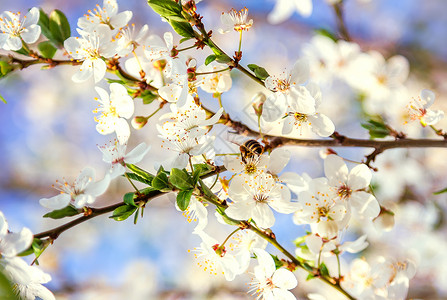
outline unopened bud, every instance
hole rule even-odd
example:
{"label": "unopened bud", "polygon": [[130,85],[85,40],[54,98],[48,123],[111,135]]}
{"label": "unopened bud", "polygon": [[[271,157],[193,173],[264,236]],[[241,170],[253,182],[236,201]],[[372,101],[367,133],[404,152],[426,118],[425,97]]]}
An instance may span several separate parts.
{"label": "unopened bud", "polygon": [[170,54],[170,56],[174,58],[175,57],[177,56],[179,52],[176,48],[175,46],[171,49]]}
{"label": "unopened bud", "polygon": [[160,71],[163,71],[165,68],[167,64],[167,61],[163,59],[159,60],[158,60],[154,62],[153,63],[154,68],[155,68]]}
{"label": "unopened bud", "polygon": [[266,97],[264,93],[260,92],[259,92],[253,96],[252,101],[253,102],[252,106],[257,116],[261,116],[262,114],[263,109],[263,105],[266,100]]}
{"label": "unopened bud", "polygon": [[216,244],[212,246],[212,248],[216,253],[218,255],[221,257],[224,257],[226,253],[226,250],[224,246],[219,246],[219,244]]}
{"label": "unopened bud", "polygon": [[146,124],[148,120],[146,117],[141,116],[137,116],[132,119],[131,123],[134,129],[139,129],[143,128]]}

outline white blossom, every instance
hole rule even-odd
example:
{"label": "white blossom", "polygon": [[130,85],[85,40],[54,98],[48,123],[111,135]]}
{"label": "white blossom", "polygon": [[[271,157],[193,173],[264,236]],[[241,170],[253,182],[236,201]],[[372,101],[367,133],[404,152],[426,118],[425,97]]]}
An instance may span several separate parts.
{"label": "white blossom", "polygon": [[254,269],[255,280],[254,278],[251,284],[252,286],[251,290],[254,294],[258,294],[258,299],[273,300],[273,299],[284,300],[292,300],[297,298],[289,291],[297,286],[297,282],[296,278],[292,272],[284,268],[276,269],[274,260],[265,250],[257,248],[253,250],[256,255],[259,264]]}
{"label": "white blossom", "polygon": [[64,47],[69,54],[71,56],[76,60],[83,61],[83,62],[78,72],[73,75],[72,80],[75,82],[84,82],[93,76],[96,84],[99,81],[104,78],[107,67],[103,59],[104,58],[112,58],[116,53],[116,43],[112,41],[112,34],[107,25],[101,24],[90,31],[85,31],[79,30],[81,37],[71,37],[64,41]]}
{"label": "white blossom", "polygon": [[28,228],[24,228],[18,233],[13,233],[8,230],[8,224],[3,213],[0,210],[0,259],[3,257],[11,258],[24,251],[30,246],[33,240],[33,235]]}
{"label": "white blossom", "polygon": [[64,208],[70,204],[77,208],[81,208],[87,205],[93,204],[97,196],[103,194],[107,189],[111,179],[108,173],[102,180],[95,182],[95,170],[89,167],[85,167],[82,171],[73,184],[69,184],[65,181],[57,186],[53,186],[60,191],[60,194],[51,198],[43,198],[38,202],[44,207],[55,210]]}
{"label": "white blossom", "polygon": [[100,103],[98,108],[94,110],[94,113],[100,113],[99,117],[95,117],[95,121],[99,123],[96,126],[96,130],[100,133],[104,135],[110,134],[116,131],[117,138],[120,144],[125,144],[130,136],[130,130],[129,125],[126,120],[127,119],[131,118],[134,112],[134,103],[132,98],[128,95],[127,90],[124,86],[118,83],[112,83],[110,86],[110,96],[104,89],[97,87],[95,89],[101,98],[94,98]]}
{"label": "white blossom", "polygon": [[200,86],[205,92],[214,94],[215,93],[221,93],[226,92],[231,89],[232,83],[231,75],[229,70],[221,71],[229,68],[225,65],[220,64],[213,62],[206,66],[204,65],[200,66],[196,71],[198,73],[208,73],[215,72],[211,74],[197,75],[197,79],[200,83]]}
{"label": "white blossom", "polygon": [[117,54],[120,56],[125,56],[129,54],[134,51],[138,46],[143,45],[147,37],[148,31],[149,30],[148,25],[144,25],[138,32],[136,32],[134,23],[130,26],[126,26],[120,30],[120,36],[117,42]]}
{"label": "white blossom", "polygon": [[31,44],[37,41],[41,32],[41,28],[38,24],[40,12],[38,8],[34,7],[29,10],[29,11],[22,19],[20,12],[15,13],[8,11],[3,12],[0,16],[0,48],[6,50],[10,50],[14,51],[22,49],[22,38],[25,43]]}
{"label": "white blossom", "polygon": [[237,12],[234,8],[227,13],[222,13],[221,18],[222,27],[218,29],[221,34],[229,32],[233,30],[240,32],[247,30],[251,27],[253,23],[252,19],[248,20],[248,8],[244,8]]}
{"label": "white blossom", "polygon": [[95,29],[98,25],[103,24],[107,25],[111,30],[117,30],[125,26],[129,21],[132,17],[132,11],[125,11],[118,14],[118,5],[116,0],[104,0],[102,8],[98,3],[93,10],[89,10],[83,17],[79,18],[77,23],[78,27],[83,30],[90,31]]}
{"label": "white blossom", "polygon": [[409,111],[410,118],[411,122],[418,119],[423,126],[434,125],[440,121],[444,116],[444,112],[441,110],[432,110],[428,109],[434,102],[435,98],[435,94],[431,91],[425,89],[421,91],[420,97],[411,101],[408,107]]}
{"label": "white blossom", "polygon": [[119,144],[116,140],[106,145],[99,147],[100,150],[103,154],[103,161],[111,164],[111,168],[109,172],[111,179],[124,174],[126,169],[126,164],[134,164],[140,162],[150,149],[150,146],[147,146],[144,142],[138,145],[132,150],[126,154],[127,144]]}

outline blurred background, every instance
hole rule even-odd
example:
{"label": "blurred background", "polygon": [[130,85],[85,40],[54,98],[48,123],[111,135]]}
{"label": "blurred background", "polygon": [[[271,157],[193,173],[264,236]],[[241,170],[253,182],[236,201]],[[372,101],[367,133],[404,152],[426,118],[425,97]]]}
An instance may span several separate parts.
{"label": "blurred background", "polygon": [[[152,201],[135,226],[130,219],[118,223],[105,215],[79,225],[61,235],[44,253],[39,260],[42,268],[53,277],[48,286],[59,299],[203,299],[253,299],[247,292],[247,284],[253,275],[247,274],[230,283],[218,276],[212,276],[200,269],[189,250],[199,246],[200,238],[190,235],[195,225],[188,223],[184,216],[174,208],[175,197],[168,195]],[[37,203],[39,199],[56,195],[57,191],[50,187],[58,180],[73,181],[85,165],[93,167],[99,180],[108,169],[98,148],[114,137],[100,135],[96,130],[92,111],[97,105],[93,98],[97,96],[92,82],[76,84],[70,80],[77,67],[62,66],[47,71],[34,66],[0,79],[0,93],[9,103],[0,103],[0,209],[5,215],[13,232],[25,226],[37,233],[67,222],[41,218],[47,211]],[[447,186],[447,149],[405,150],[386,151],[376,162],[379,172],[374,178],[378,201],[396,212],[396,226],[391,232],[380,233],[371,228],[355,228],[346,235],[351,241],[363,230],[369,233],[370,253],[401,256],[410,255],[418,259],[419,271],[410,284],[409,298],[432,299],[447,299],[447,280],[446,229],[444,218],[447,206],[444,194],[435,196],[431,193]],[[373,0],[369,1],[345,0],[346,26],[352,38],[364,51],[377,50],[387,58],[399,53],[409,59],[411,74],[405,85],[412,97],[417,97],[422,88],[432,89],[437,95],[436,108],[447,110],[447,48],[445,44],[447,33],[447,3],[443,0]],[[310,17],[305,18],[294,12],[290,18],[277,25],[268,24],[267,17],[275,5],[275,0],[220,1],[204,0],[197,7],[208,30],[213,30],[215,42],[230,54],[237,49],[238,33],[217,34],[221,12],[247,7],[255,26],[243,36],[243,64],[255,63],[264,67],[272,74],[277,74],[285,68],[290,68],[319,29],[336,33],[336,20],[332,7],[322,0],[313,0],[313,11]],[[324,88],[322,110],[334,121],[337,131],[350,137],[368,138],[368,132],[359,126],[362,115],[355,106],[355,96],[341,84],[333,83]],[[230,115],[254,128],[250,99],[261,88],[237,71],[232,71],[233,89],[223,96],[224,106]],[[93,1],[48,1],[0,0],[0,11],[26,12],[30,7],[38,6],[48,13],[54,9],[60,9],[68,16],[74,37],[77,19],[97,4]],[[133,12],[132,22],[138,28],[147,23],[151,34],[161,35],[171,28],[141,0],[118,1],[120,11],[129,10]],[[139,131],[133,130],[128,149],[144,141],[153,148],[140,166],[154,172],[154,164],[165,159],[154,126],[157,120],[153,117],[148,125]],[[289,148],[294,156],[285,171],[307,172],[312,177],[323,176],[322,160],[318,148]],[[294,239],[304,234],[306,228],[294,225],[290,216],[281,215],[272,229],[281,243],[292,251]],[[122,194],[133,190],[123,178],[114,180],[107,192],[94,204],[99,207],[122,201]],[[294,291],[298,298],[305,299],[309,291],[329,295],[327,299],[336,299],[333,292],[317,282],[305,282],[306,274],[299,273],[299,285]],[[213,221],[211,209],[207,231],[222,241],[232,229]],[[337,149],[342,156],[358,161],[372,150],[364,149]],[[226,129],[217,126],[214,131],[218,153],[231,152],[224,145]],[[428,129],[421,130],[420,126],[404,127],[401,123],[396,125],[400,130],[408,130],[414,138],[434,136]],[[140,100],[135,104],[140,116],[156,110],[157,104],[143,105]],[[203,102],[216,111],[219,104],[210,94],[201,93]],[[201,65],[210,51],[206,50],[190,52]],[[437,127],[447,129],[447,123],[443,122]]]}

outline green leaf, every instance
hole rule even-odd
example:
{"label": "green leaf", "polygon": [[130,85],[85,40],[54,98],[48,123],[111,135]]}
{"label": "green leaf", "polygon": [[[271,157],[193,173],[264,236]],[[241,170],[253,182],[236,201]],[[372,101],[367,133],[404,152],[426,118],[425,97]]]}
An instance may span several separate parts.
{"label": "green leaf", "polygon": [[308,281],[315,278],[315,275],[311,274],[308,274],[307,279],[306,277],[306,281]]}
{"label": "green leaf", "polygon": [[0,78],[5,76],[14,70],[14,69],[8,62],[4,61],[0,61]]}
{"label": "green leaf", "polygon": [[153,102],[154,100],[158,98],[158,95],[155,94],[148,90],[145,90],[137,97],[140,98],[143,100],[143,104],[149,104]]}
{"label": "green leaf", "polygon": [[136,226],[138,219],[140,207],[138,207],[136,212],[134,216],[134,222],[133,222]]}
{"label": "green leaf", "polygon": [[323,276],[329,276],[329,272],[325,264],[323,263],[321,263],[319,267],[320,273]]}
{"label": "green leaf", "polygon": [[213,169],[214,168],[210,165],[206,163],[203,163],[199,164],[194,164],[194,170],[200,170],[200,176],[206,175],[206,174],[210,173]]}
{"label": "green leaf", "polygon": [[227,63],[233,60],[227,55],[225,54],[219,54],[221,55],[216,55],[216,61],[220,63]]}
{"label": "green leaf", "polygon": [[13,51],[19,54],[26,55],[24,56],[29,56],[29,51],[22,47],[21,49]]}
{"label": "green leaf", "polygon": [[207,65],[214,61],[215,59],[216,61],[217,56],[215,55],[209,55],[205,60],[205,65]]}
{"label": "green leaf", "polygon": [[126,164],[127,167],[132,171],[141,177],[147,180],[152,181],[155,176],[148,172],[144,170],[133,164]]}
{"label": "green leaf", "polygon": [[114,210],[112,216],[108,217],[118,221],[123,221],[130,217],[137,209],[137,207],[130,205],[122,205]]}
{"label": "green leaf", "polygon": [[3,273],[4,272],[0,271],[0,298],[4,300],[18,300],[18,298],[19,297],[15,296],[13,289],[13,285]]}
{"label": "green leaf", "polygon": [[185,37],[181,39],[180,38],[179,44],[180,44],[193,38],[188,37]]}
{"label": "green leaf", "polygon": [[188,208],[193,191],[192,188],[191,190],[179,191],[178,195],[177,196],[177,204],[179,208],[181,211],[185,211]]}
{"label": "green leaf", "polygon": [[270,76],[268,72],[262,67],[258,66],[255,64],[251,64],[247,65],[249,69],[253,71],[254,72],[256,77],[262,80],[264,80],[268,77]]}
{"label": "green leaf", "polygon": [[163,17],[169,20],[169,19],[177,17],[177,18],[182,17],[181,12],[182,12],[182,8],[179,4],[172,0],[148,0],[148,5],[158,14],[162,17]]}
{"label": "green leaf", "polygon": [[190,23],[186,22],[181,22],[175,21],[171,19],[169,22],[175,32],[181,36],[189,38],[193,38],[195,37],[193,28],[192,27]]}
{"label": "green leaf", "polygon": [[391,134],[389,129],[382,119],[380,117],[375,120],[373,119],[368,120],[367,123],[365,123],[361,124],[361,126],[369,131],[369,134],[371,139],[378,138],[382,138],[387,136]]}
{"label": "green leaf", "polygon": [[43,216],[45,218],[60,219],[66,217],[74,216],[80,213],[77,209],[70,205],[66,207],[58,210],[54,210],[48,213]]}
{"label": "green leaf", "polygon": [[296,247],[300,247],[301,245],[305,244],[305,238],[308,236],[303,236],[299,237],[292,242],[294,243]]}
{"label": "green leaf", "polygon": [[145,184],[150,185],[152,184],[152,180],[149,180],[142,177],[134,173],[132,173],[126,172],[126,174],[129,178],[140,182]]}
{"label": "green leaf", "polygon": [[198,169],[194,169],[193,175],[192,178],[193,185],[194,187],[197,183],[200,177],[201,173],[202,172]]}
{"label": "green leaf", "polygon": [[169,180],[167,175],[163,172],[159,172],[159,174],[152,180],[151,185],[154,188],[158,190],[163,191],[166,189],[169,189]]}
{"label": "green leaf", "polygon": [[57,50],[58,49],[54,47],[50,41],[45,41],[38,44],[38,48],[40,52],[44,58],[53,58]]}
{"label": "green leaf", "polygon": [[329,38],[335,42],[337,42],[338,39],[333,32],[329,31],[328,29],[320,28],[318,29],[316,29],[315,32],[316,34],[324,36]]}
{"label": "green leaf", "polygon": [[181,190],[188,190],[194,188],[194,186],[192,178],[189,173],[185,170],[181,170],[174,167],[171,171],[169,178],[169,181],[172,185]]}
{"label": "green leaf", "polygon": [[47,14],[41,9],[40,10],[40,14],[38,24],[41,28],[41,33],[51,41],[55,40],[54,39],[53,35],[51,33],[49,26],[49,18]]}
{"label": "green leaf", "polygon": [[7,102],[4,97],[0,94],[0,100],[6,104],[7,104]]}
{"label": "green leaf", "polygon": [[64,41],[71,36],[71,31],[70,26],[66,17],[62,11],[56,9],[51,12],[49,19],[49,27],[51,34],[53,38],[54,39],[50,40],[58,46],[63,46]]}
{"label": "green leaf", "polygon": [[273,259],[275,263],[275,268],[278,269],[282,267],[283,267],[283,263],[278,257],[278,256],[270,254],[270,255]]}
{"label": "green leaf", "polygon": [[434,195],[438,195],[444,193],[446,193],[447,192],[447,188],[445,188],[443,189],[433,193]]}
{"label": "green leaf", "polygon": [[123,202],[128,205],[134,206],[138,207],[137,206],[134,201],[134,200],[136,197],[135,193],[133,192],[128,192],[130,193],[126,193],[123,197]]}

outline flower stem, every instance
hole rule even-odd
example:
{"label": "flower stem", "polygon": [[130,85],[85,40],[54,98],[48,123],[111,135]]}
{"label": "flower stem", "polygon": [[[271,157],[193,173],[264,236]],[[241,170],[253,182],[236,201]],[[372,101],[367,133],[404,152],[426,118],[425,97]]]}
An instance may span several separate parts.
{"label": "flower stem", "polygon": [[231,69],[229,67],[219,70],[207,72],[195,73],[197,75],[204,75],[213,74],[221,72],[229,71]]}
{"label": "flower stem", "polygon": [[134,184],[129,177],[127,173],[124,173],[125,176],[128,180],[132,186],[135,190],[137,194],[140,194],[140,192],[136,186]]}

